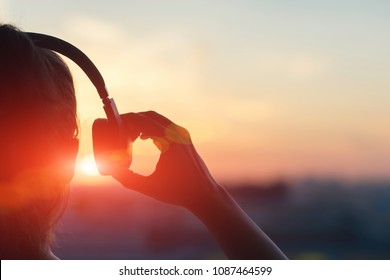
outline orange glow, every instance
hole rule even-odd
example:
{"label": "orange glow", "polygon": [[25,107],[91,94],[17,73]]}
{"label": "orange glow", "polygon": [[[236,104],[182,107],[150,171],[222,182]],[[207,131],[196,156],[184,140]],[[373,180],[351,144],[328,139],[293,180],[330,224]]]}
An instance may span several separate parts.
{"label": "orange glow", "polygon": [[65,192],[64,188],[65,184],[60,182],[57,175],[48,169],[42,169],[22,173],[11,181],[0,185],[0,209],[5,211],[20,208],[36,202],[38,200],[55,198]]}
{"label": "orange glow", "polygon": [[[154,110],[161,113],[188,130],[195,145],[209,168],[222,180],[260,180],[276,176],[304,177],[308,175],[351,177],[389,177],[390,155],[390,130],[386,129],[390,118],[387,70],[389,63],[376,57],[388,57],[388,49],[379,47],[385,45],[386,37],[378,31],[386,29],[374,27],[376,21],[371,21],[373,33],[365,34],[373,41],[359,46],[344,36],[345,32],[329,25],[327,21],[318,22],[326,32],[314,34],[310,23],[299,25],[295,12],[288,14],[294,18],[285,18],[285,28],[293,35],[298,29],[301,42],[297,45],[296,36],[281,38],[269,29],[261,31],[263,24],[249,26],[260,29],[252,32],[251,39],[241,37],[236,33],[227,32],[231,23],[225,21],[225,26],[218,26],[222,32],[208,38],[209,27],[202,26],[194,33],[181,32],[161,23],[155,25],[156,29],[144,31],[142,36],[136,37],[128,26],[113,19],[104,19],[90,15],[80,15],[67,21],[63,31],[66,37],[92,57],[101,71],[121,113]],[[78,100],[83,136],[89,135],[90,122],[97,117],[103,117],[104,113],[92,85],[78,68],[71,65],[78,88]],[[91,140],[86,136],[80,151],[85,154],[90,152]],[[141,157],[132,164],[151,173],[144,163],[148,157]],[[272,27],[281,26],[278,17],[266,17]],[[163,141],[155,141],[162,152],[167,148]],[[338,40],[332,41],[324,34],[338,34]],[[358,21],[356,27],[350,26],[358,34],[363,34]],[[92,32],[86,36],[78,26],[83,26]],[[254,23],[261,18],[257,13],[252,18]],[[105,30],[98,34],[92,30]],[[200,34],[193,38],[187,34]],[[302,17],[303,22],[308,18]]]}
{"label": "orange glow", "polygon": [[152,174],[154,171],[160,155],[160,151],[159,143],[156,143],[150,139],[145,140],[137,139],[133,144],[133,156],[132,163],[130,169],[135,172],[146,176]]}
{"label": "orange glow", "polygon": [[93,154],[89,154],[85,156],[84,156],[81,162],[80,167],[81,172],[88,176],[98,176],[99,174],[95,161]]}
{"label": "orange glow", "polygon": [[[138,138],[132,145],[132,161],[130,169],[135,172],[144,175],[150,175],[154,171],[160,155],[160,152],[156,146],[151,139],[142,140]],[[80,157],[77,162],[73,184],[77,184],[81,183],[90,186],[99,186],[103,185],[112,184],[116,182],[111,176],[101,176],[98,171],[95,162],[94,155],[91,153]]]}

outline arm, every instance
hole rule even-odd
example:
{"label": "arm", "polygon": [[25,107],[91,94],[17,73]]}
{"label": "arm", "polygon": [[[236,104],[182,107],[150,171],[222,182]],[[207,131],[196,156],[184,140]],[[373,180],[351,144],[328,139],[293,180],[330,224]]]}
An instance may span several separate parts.
{"label": "arm", "polygon": [[218,243],[228,258],[235,259],[285,259],[286,257],[274,243],[266,235],[245,213],[231,197],[222,186],[215,182],[204,163],[193,146],[190,136],[187,130],[175,124],[168,119],[154,112],[146,112],[142,113],[130,113],[122,116],[132,138],[137,138],[140,134],[141,139],[151,138],[161,152],[160,158],[154,173],[149,176],[142,176],[126,169],[115,171],[114,177],[125,186],[129,188],[164,202],[185,207],[198,217],[206,226]]}
{"label": "arm", "polygon": [[201,205],[192,211],[206,226],[228,258],[231,259],[288,259],[284,254],[274,243],[253,221],[240,207],[226,191],[223,187],[219,187],[219,189],[214,197],[210,197]]}

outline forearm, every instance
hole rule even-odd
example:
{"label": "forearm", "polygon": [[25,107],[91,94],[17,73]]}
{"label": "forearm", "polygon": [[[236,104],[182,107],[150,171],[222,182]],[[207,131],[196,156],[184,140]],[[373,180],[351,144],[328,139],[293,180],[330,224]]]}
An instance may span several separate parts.
{"label": "forearm", "polygon": [[210,232],[219,244],[221,248],[229,259],[286,259],[286,257],[281,251],[273,242],[253,221],[240,207],[225,190],[225,189],[217,185],[215,193],[205,200],[203,204],[190,209],[206,226]]}

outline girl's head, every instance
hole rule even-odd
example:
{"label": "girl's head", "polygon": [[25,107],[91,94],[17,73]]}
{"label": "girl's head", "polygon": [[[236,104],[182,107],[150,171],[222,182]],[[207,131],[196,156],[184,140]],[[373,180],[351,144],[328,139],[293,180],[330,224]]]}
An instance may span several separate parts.
{"label": "girl's head", "polygon": [[0,24],[0,172],[0,258],[39,258],[36,253],[43,250],[47,247],[50,230],[57,219],[66,200],[67,184],[73,176],[74,166],[78,145],[77,137],[78,129],[76,110],[76,100],[72,77],[67,66],[58,55],[51,51],[36,47],[30,39],[24,33],[12,26]]}

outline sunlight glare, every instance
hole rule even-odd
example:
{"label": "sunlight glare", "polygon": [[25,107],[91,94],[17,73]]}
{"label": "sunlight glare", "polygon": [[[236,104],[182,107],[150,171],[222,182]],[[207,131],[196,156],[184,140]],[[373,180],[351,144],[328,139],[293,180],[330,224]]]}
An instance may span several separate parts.
{"label": "sunlight glare", "polygon": [[93,154],[89,154],[83,157],[81,164],[81,170],[85,175],[92,176],[98,176],[99,174],[99,173],[96,166],[95,160]]}

